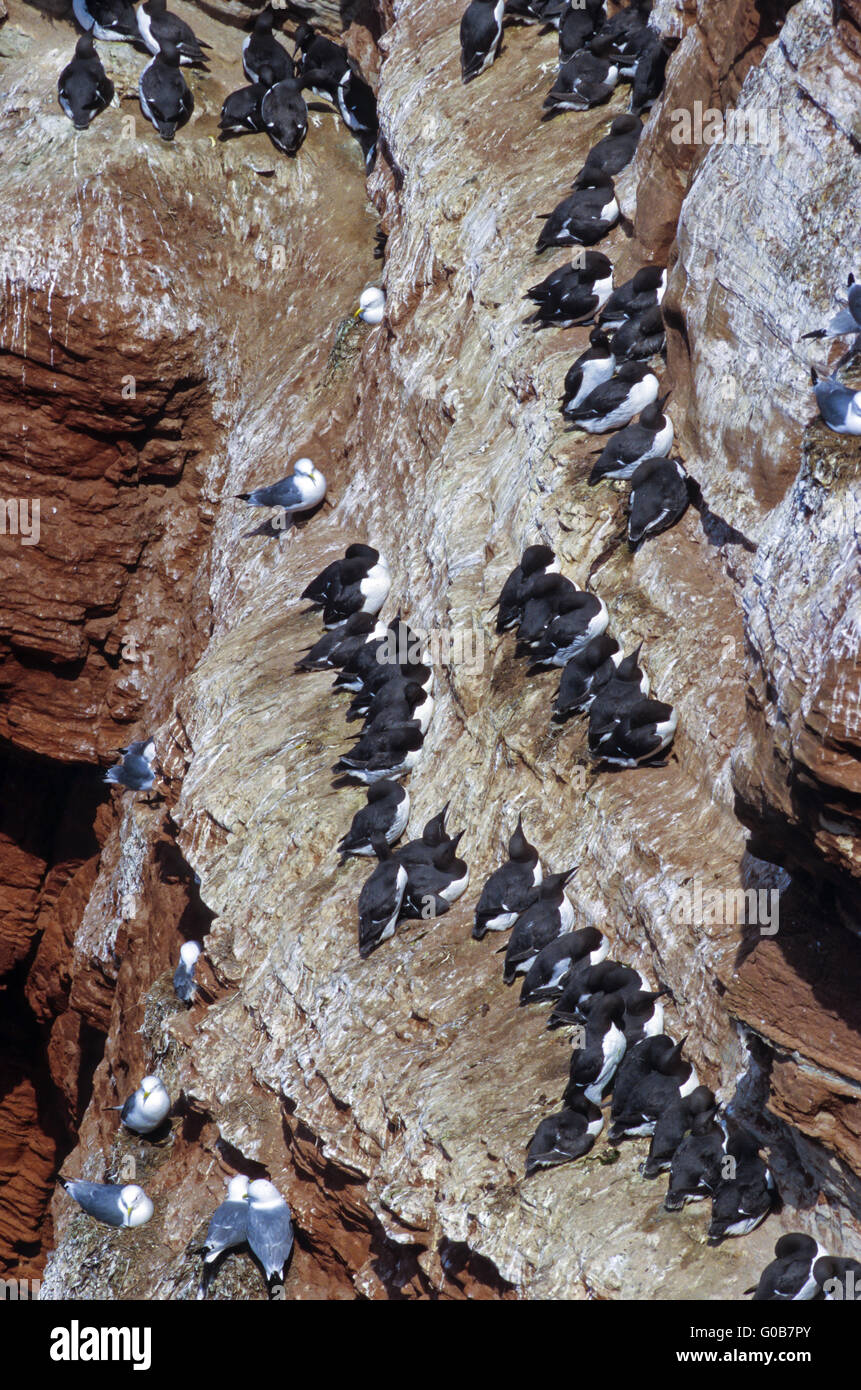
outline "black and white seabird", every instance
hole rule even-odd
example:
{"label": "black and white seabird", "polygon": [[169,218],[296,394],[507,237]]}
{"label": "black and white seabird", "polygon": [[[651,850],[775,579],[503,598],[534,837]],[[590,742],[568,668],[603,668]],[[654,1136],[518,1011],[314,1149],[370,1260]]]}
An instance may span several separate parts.
{"label": "black and white seabird", "polygon": [[269,86],[294,77],[295,73],[293,61],[285,48],[273,35],[275,16],[271,8],[267,7],[255,19],[252,33],[247,36],[243,43],[242,56],[243,69],[250,82],[256,84],[264,82],[264,69],[268,70],[270,77]]}
{"label": "black and white seabird", "polygon": [[180,958],[173,977],[173,984],[176,995],[185,1003],[189,1004],[193,1002],[197,988],[195,980],[196,966],[202,952],[202,947],[200,943],[194,940],[186,940],[180,948]]}
{"label": "black and white seabird", "polygon": [[138,1184],[125,1185],[100,1183],[60,1178],[61,1183],[66,1191],[86,1213],[101,1223],[117,1227],[138,1227],[146,1223],[153,1214],[153,1203]]}
{"label": "black and white seabird", "polygon": [[552,246],[584,245],[590,246],[601,240],[615,225],[619,218],[619,207],[615,194],[612,178],[600,171],[589,176],[589,183],[583,185],[560,202],[546,220],[535,247],[539,253]]}
{"label": "black and white seabird", "polygon": [[410,918],[423,918],[439,916],[466,891],[469,881],[469,868],[465,861],[457,857],[457,848],[464,831],[435,848],[432,859],[402,858],[396,850],[395,857],[406,867],[407,879],[400,916]]}
{"label": "black and white seabird", "polygon": [[295,465],[293,473],[274,484],[260,487],[249,492],[237,494],[237,498],[255,507],[279,508],[288,514],[299,513],[317,506],[326,495],[326,478],[309,458],[300,458]]}
{"label": "black and white seabird", "polygon": [[73,0],[73,10],[75,17],[81,28],[90,33],[94,39],[105,42],[127,42],[136,40],[139,36],[139,31],[136,13],[133,4],[128,0]]}
{"label": "black and white seabird", "polygon": [[631,479],[631,490],[629,502],[628,535],[629,544],[633,548],[648,536],[656,535],[674,526],[686,511],[690,498],[688,476],[679,458],[648,458],[638,466]]}
{"label": "black and white seabird", "polygon": [[433,697],[418,682],[407,679],[389,681],[374,695],[370,707],[364,717],[361,739],[365,739],[368,734],[379,732],[383,733],[392,728],[416,724],[423,735],[427,732],[434,706]]}
{"label": "black and white seabird", "polygon": [[561,1111],[542,1120],[529,1146],[526,1161],[526,1177],[543,1168],[554,1167],[577,1159],[590,1151],[604,1124],[603,1114],[600,1108],[583,1093],[570,1095],[568,1105]]}
{"label": "black and white seabird", "polygon": [[682,1055],[685,1038],[676,1043],[664,1033],[646,1037],[628,1050],[616,1080],[611,1111],[612,1124],[608,1136],[610,1144],[616,1144],[626,1137],[639,1137],[653,1135],[659,1117],[667,1106],[692,1092],[698,1085],[696,1074],[692,1066]]}
{"label": "black and white seabird", "polygon": [[613,267],[609,258],[603,253],[591,249],[587,251],[580,251],[572,262],[560,266],[550,273],[540,282],[528,289],[524,296],[539,304],[551,303],[561,298],[570,287],[603,281],[612,275]]}
{"label": "black and white seabird", "polygon": [[559,566],[552,549],[545,545],[534,545],[526,548],[519,563],[507,578],[495,606],[497,610],[496,632],[500,634],[517,626],[521,619],[524,605],[531,589],[531,581],[539,575],[558,573]]}
{"label": "black and white seabird", "polygon": [[815,1261],[812,1273],[821,1291],[824,1301],[857,1301],[859,1289],[861,1289],[861,1262],[850,1257],[837,1257],[829,1255],[824,1255]]}
{"label": "black and white seabird", "polygon": [[576,263],[560,268],[526,293],[538,305],[537,309],[526,321],[535,323],[537,327],[568,327],[590,322],[611,294],[613,279],[612,263],[601,253],[590,250],[584,256],[584,266]]}
{"label": "black and white seabird", "polygon": [[524,24],[538,23],[557,28],[566,4],[566,0],[506,0],[505,15]]}
{"label": "black and white seabird", "polygon": [[598,386],[612,378],[617,363],[607,336],[602,329],[595,327],[590,334],[590,347],[579,356],[566,373],[560,407],[562,411],[573,410]]}
{"label": "black and white seabird", "polygon": [[562,873],[545,875],[538,889],[536,900],[518,916],[505,949],[503,979],[506,984],[512,984],[518,974],[526,974],[541,950],[563,935],[569,933],[574,920],[574,910],[564,891],[565,886],[576,871],[576,867]]}
{"label": "black and white seabird", "polygon": [[447,834],[445,824],[448,811],[448,802],[440,812],[427,821],[419,838],[409,841],[397,850],[396,855],[399,861],[407,865],[417,863],[433,863],[437,854],[441,847],[455,844],[455,840]]}
{"label": "black and white seabird", "polygon": [[585,1030],[584,1046],[575,1050],[571,1060],[568,1084],[563,1094],[563,1105],[570,1105],[574,1097],[581,1093],[596,1105],[600,1105],[603,1094],[613,1079],[625,1055],[626,1041],[622,1026],[624,1018],[624,1001],[621,995],[611,994],[599,998],[589,1012]]}
{"label": "black and white seabird", "polygon": [[[408,683],[418,685],[426,694],[430,694],[433,686],[433,672],[429,665],[391,665],[387,662],[378,662],[377,669],[364,676],[361,689],[354,695],[346,716],[348,722],[365,716],[389,703],[396,702]],[[429,716],[429,710],[425,709],[422,714]]]}
{"label": "black and white seabird", "polygon": [[331,627],[357,613],[377,614],[380,610],[390,590],[391,578],[387,561],[375,547],[362,544],[350,545],[342,559],[332,563],[307,586],[300,597],[309,600],[312,606],[324,609],[324,626]]}
{"label": "black and white seabird", "polygon": [[373,849],[379,861],[377,866],[364,884],[360,893],[358,905],[359,931],[358,937],[360,957],[367,958],[384,941],[393,936],[400,912],[407,883],[407,868],[394,857],[383,839],[373,841]]}
{"label": "black and white seabird", "polygon": [[[343,663],[342,669],[334,684],[337,689],[345,688],[358,693],[364,689],[365,683],[379,677],[382,667],[425,667],[427,663],[427,653],[417,635],[399,617],[387,626],[385,638],[370,641]],[[417,673],[415,679],[422,679]]]}
{"label": "black and white seabird", "polygon": [[588,708],[595,695],[596,683],[605,683],[616,670],[623,658],[618,642],[606,632],[592,640],[565,664],[559,688],[554,701],[554,719],[559,723],[574,713]]}
{"label": "black and white seabird", "polygon": [[617,85],[620,73],[619,66],[612,61],[596,55],[586,49],[581,49],[565,60],[560,66],[553,86],[544,101],[546,113],[543,119],[548,120],[566,110],[585,111],[608,100]]}
{"label": "black and white seabird", "polygon": [[366,805],[356,812],[349,830],[342,838],[337,847],[343,859],[351,856],[368,856],[374,854],[373,843],[383,841],[390,846],[396,842],[406,827],[409,818],[410,800],[408,790],[391,779],[381,779],[368,787]]}
{"label": "black and white seabird", "polygon": [[[622,1115],[636,1102],[638,1090],[661,1062],[666,1062],[670,1067],[681,1064],[682,1044],[675,1044],[667,1034],[645,1039],[627,1050],[626,1057],[614,1084],[613,1114]],[[670,1087],[665,1098],[668,1104],[673,1103],[678,1099],[674,1089]],[[687,1088],[687,1093],[694,1089],[692,1085]]]}
{"label": "black and white seabird", "polygon": [[85,130],[97,115],[109,105],[114,95],[114,85],[107,76],[94,46],[91,34],[87,33],[79,38],[76,45],[74,58],[62,71],[58,80],[58,98],[61,108],[78,130]]}
{"label": "black and white seabird", "polygon": [[802,1233],[787,1233],[778,1239],[774,1248],[775,1257],[763,1271],[755,1290],[753,1301],[771,1301],[780,1302],[813,1300],[821,1291],[821,1285],[813,1270],[817,1262],[827,1256],[827,1252],[812,1236]]}
{"label": "black and white seabird", "polygon": [[463,83],[467,83],[475,79],[494,62],[500,50],[503,28],[504,0],[471,0],[462,17],[460,27],[461,70]]}
{"label": "black and white seabird", "polygon": [[547,1001],[557,998],[562,992],[566,978],[574,966],[585,959],[591,966],[605,959],[609,950],[609,941],[597,928],[588,927],[561,935],[540,950],[525,975],[521,989],[519,1005],[524,1006],[530,1003]]}
{"label": "black and white seabird", "polygon": [[[647,1180],[654,1179],[662,1172],[670,1169],[674,1157],[685,1138],[690,1134],[692,1125],[697,1124],[701,1134],[707,1124],[711,1124],[717,1116],[717,1103],[713,1092],[707,1086],[699,1086],[685,1096],[677,1096],[663,1109],[656,1122],[647,1158],[640,1166],[639,1172]],[[721,1130],[721,1151],[724,1136]]]}
{"label": "black and white seabird", "polygon": [[585,5],[579,3],[573,4],[569,1],[560,17],[559,32],[559,53],[560,65],[577,52],[584,48],[605,18],[605,7],[604,0],[586,0]]}
{"label": "black and white seabird", "polygon": [[669,57],[669,50],[658,34],[649,27],[638,56],[631,94],[630,109],[633,114],[641,115],[651,107],[661,94],[664,86],[666,68]]}
{"label": "black and white seabird", "polygon": [[197,38],[188,23],[167,11],[166,0],[144,0],[137,10],[137,21],[141,39],[152,54],[164,53],[165,45],[170,45],[178,52],[180,63],[190,65],[205,65],[207,60],[204,51],[211,46]]}
{"label": "black and white seabird", "polygon": [[256,1179],[248,1184],[247,1238],[250,1249],[262,1266],[267,1281],[283,1281],[283,1271],[293,1247],[294,1237],[290,1210],[286,1202],[272,1183],[265,1179]]}
{"label": "black and white seabird", "polygon": [[261,133],[264,129],[260,106],[263,98],[273,83],[274,78],[270,69],[263,66],[260,73],[260,79],[251,85],[243,87],[229,94],[223,103],[219,120],[219,140],[224,141],[234,137],[248,133]]}
{"label": "black and white seabird", "polygon": [[316,34],[307,23],[301,23],[294,32],[294,40],[302,56],[300,66],[303,74],[314,73],[313,80],[306,83],[312,90],[329,95],[334,101],[341,80],[350,67],[346,49],[322,35]]}
{"label": "black and white seabird", "polygon": [[303,96],[301,79],[288,78],[278,82],[267,91],[261,102],[260,111],[265,131],[275,148],[289,156],[295,155],[306,137],[308,125],[307,107]]}
{"label": "black and white seabird", "polygon": [[648,16],[651,9],[651,0],[637,0],[631,4],[618,10],[613,16],[605,20],[589,44],[591,50],[626,60],[626,72],[630,70],[646,47],[648,40]]}
{"label": "black and white seabird", "polygon": [[186,124],[194,110],[194,97],[180,71],[180,57],[177,49],[170,41],[164,40],[153,58],[143,70],[139,79],[139,97],[142,113],[153,125],[161,138],[167,141],[172,140],[177,130]]}
{"label": "black and white seabird", "polygon": [[642,699],[624,708],[609,732],[595,733],[590,729],[589,748],[594,757],[613,766],[631,768],[656,757],[672,744],[677,727],[677,712],[671,705],[652,699]]}
{"label": "black and white seabird", "polygon": [[664,1023],[664,1012],[662,997],[666,992],[665,988],[655,991],[643,989],[625,995],[625,1014],[623,1026],[628,1046],[632,1046],[646,1037],[656,1035],[662,1032]]}
{"label": "black and white seabird", "polygon": [[387,629],[384,624],[368,613],[356,613],[345,621],[327,631],[305,654],[293,668],[298,671],[337,669],[344,665],[354,653],[370,641],[384,639]]}
{"label": "black and white seabird", "polygon": [[675,434],[671,418],[664,412],[665,396],[643,409],[638,420],[613,434],[599,454],[588,478],[589,485],[594,486],[603,479],[630,479],[640,464],[649,459],[667,456],[672,446]]}
{"label": "black and white seabird", "polygon": [[574,181],[574,188],[579,187],[593,172],[600,171],[615,177],[633,158],[643,128],[642,122],[636,115],[625,114],[615,118],[611,124],[608,134],[593,146],[589,153],[581,171]]}
{"label": "black and white seabird", "polygon": [[823,421],[833,432],[854,435],[861,435],[861,391],[855,391],[842,385],[833,375],[827,378],[819,378],[814,368],[811,373],[816,399]]}
{"label": "black and white seabird", "polygon": [[348,755],[344,754],[335,765],[335,771],[344,773],[367,784],[384,779],[394,779],[405,775],[416,764],[423,742],[423,736],[417,724],[410,724],[363,735]]}
{"label": "black and white seabird", "polygon": [[618,329],[626,320],[661,304],[666,286],[667,272],[664,266],[646,266],[638,270],[632,278],[615,289],[599,315],[599,324],[606,329]]}
{"label": "black and white seabird", "polygon": [[665,347],[666,335],[662,311],[660,305],[656,305],[635,315],[625,321],[613,334],[611,341],[611,348],[618,361],[627,360],[644,360],[660,354]]}
{"label": "black and white seabird", "polygon": [[670,1161],[670,1176],[664,1206],[667,1211],[679,1210],[688,1202],[695,1202],[713,1196],[720,1185],[722,1166],[725,1156],[726,1132],[718,1117],[713,1094],[707,1088],[697,1087],[688,1098],[690,1118],[689,1132],[682,1138]]}
{"label": "black and white seabird", "polygon": [[341,76],[337,89],[337,102],[341,116],[346,126],[356,135],[376,136],[378,129],[377,104],[373,89],[351,66]]}
{"label": "black and white seabird", "polygon": [[525,598],[517,632],[517,655],[526,654],[533,645],[538,642],[549,625],[557,615],[568,610],[569,605],[576,605],[579,601],[576,597],[580,592],[570,580],[560,574],[549,571],[532,577],[524,587]]}
{"label": "black and white seabird", "polygon": [[[643,977],[633,968],[606,957],[593,965],[588,957],[584,957],[571,969],[546,1024],[549,1032],[584,1020],[602,996],[617,995],[625,1001],[639,992],[644,984]],[[624,1024],[624,1014],[619,1026]]]}
{"label": "black and white seabird", "polygon": [[659,391],[658,378],[645,363],[624,361],[610,380],[598,386],[576,406],[563,411],[573,428],[592,433],[608,433],[630,423],[636,415],[657,400]]}
{"label": "black and white seabird", "polygon": [[203,1247],[204,1275],[198,1297],[205,1297],[208,1281],[212,1272],[211,1268],[223,1254],[245,1243],[247,1239],[248,1200],[249,1180],[245,1175],[234,1175],[228,1183],[227,1197],[216,1209],[210,1219]]}
{"label": "black and white seabird", "polygon": [[595,674],[587,703],[589,718],[589,736],[596,746],[612,732],[620,717],[650,694],[650,681],[648,676],[639,666],[641,643],[633,651],[617,663],[612,659],[604,668]]}
{"label": "black and white seabird", "polygon": [[721,1177],[712,1200],[711,1218],[706,1242],[714,1247],[724,1239],[748,1234],[764,1221],[774,1205],[775,1185],[771,1172],[759,1152],[759,1146],[754,1137],[742,1131],[730,1134],[725,1146],[725,1153],[734,1160],[732,1176]]}
{"label": "black and white seabird", "polygon": [[119,1110],[121,1122],[127,1128],[140,1135],[146,1135],[158,1129],[164,1122],[170,1110],[171,1104],[170,1097],[164,1084],[158,1076],[150,1075],[144,1077],[138,1088],[127,1099],[123,1105],[106,1108]]}
{"label": "black and white seabird", "polygon": [[[361,561],[365,569],[372,567],[379,559],[379,553],[375,548],[362,543],[354,543],[348,546],[343,556],[327,564],[309,583],[302,592],[300,596],[303,600],[307,600],[312,608],[324,609],[328,602],[342,589],[345,570],[349,573],[350,562]],[[352,582],[355,576],[350,573],[348,581]]]}
{"label": "black and white seabird", "polygon": [[509,860],[490,875],[483,888],[475,912],[475,923],[472,933],[474,939],[481,940],[488,931],[506,930],[537,897],[537,890],[542,881],[543,873],[537,849],[528,842],[523,831],[521,815],[508,844]]}
{"label": "black and white seabird", "polygon": [[604,602],[595,594],[585,591],[577,591],[574,595],[567,594],[562,596],[556,614],[543,631],[539,639],[531,645],[528,653],[533,666],[551,666],[564,667],[568,661],[585,649],[592,640],[602,635],[608,626],[609,616]]}

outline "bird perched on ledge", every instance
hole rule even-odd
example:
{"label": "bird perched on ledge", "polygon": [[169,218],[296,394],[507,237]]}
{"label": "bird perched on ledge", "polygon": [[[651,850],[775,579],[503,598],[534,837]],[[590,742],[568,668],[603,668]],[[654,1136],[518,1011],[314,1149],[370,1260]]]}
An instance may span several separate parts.
{"label": "bird perched on ledge", "polygon": [[117,1227],[137,1227],[146,1223],[152,1216],[154,1208],[151,1200],[137,1184],[122,1185],[97,1183],[60,1178],[66,1192],[82,1207],[86,1213],[101,1223]]}
{"label": "bird perched on ledge", "polygon": [[274,484],[260,487],[248,492],[237,494],[237,499],[245,501],[249,506],[278,508],[291,515],[309,510],[319,504],[325,498],[327,485],[325,477],[309,458],[302,458],[295,464],[293,473]]}
{"label": "bird perched on ledge", "polygon": [[505,4],[503,0],[471,0],[461,20],[460,33],[462,79],[464,83],[470,82],[492,65],[500,51]]}

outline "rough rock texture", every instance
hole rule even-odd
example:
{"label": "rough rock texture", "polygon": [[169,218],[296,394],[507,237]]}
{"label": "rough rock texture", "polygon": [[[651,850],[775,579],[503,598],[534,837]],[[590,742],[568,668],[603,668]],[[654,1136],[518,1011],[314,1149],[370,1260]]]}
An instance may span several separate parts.
{"label": "rough rock texture", "polygon": [[[457,65],[458,2],[386,6],[378,48],[384,153],[366,191],[357,147],[328,116],[319,116],[296,162],[275,157],[265,141],[214,147],[208,138],[239,66],[220,59],[194,83],[199,110],[171,149],[138,119],[128,160],[114,109],[78,138],[51,103],[70,28],[15,9],[1,39],[30,54],[5,115],[15,233],[0,262],[15,286],[5,403],[34,441],[2,465],[4,496],[32,483],[62,495],[77,535],[47,525],[26,558],[5,538],[9,740],[60,765],[93,763],[135,726],[157,731],[167,801],[88,810],[100,852],[73,856],[41,922],[35,896],[51,857],[10,835],[11,958],[23,960],[60,1112],[79,1141],[62,1171],[97,1178],[135,1173],[157,1204],[142,1231],[106,1235],[58,1194],[45,1296],[193,1297],[200,1268],[194,1249],[230,1172],[269,1173],[293,1206],[299,1239],[287,1296],[738,1298],[769,1256],[779,1227],[809,1226],[836,1250],[857,1250],[861,1161],[854,938],[843,927],[858,830],[852,819],[852,558],[856,449],[814,425],[802,332],[822,321],[848,269],[858,182],[849,138],[852,18],[832,37],[823,0],[755,17],[704,1],[678,14],[667,91],[624,186],[637,243],[620,228],[607,242],[623,278],[641,258],[664,259],[682,213],[667,300],[672,326],[666,377],[682,455],[704,491],[705,507],[632,557],[619,543],[624,501],[615,488],[586,488],[591,442],[561,433],[555,398],[586,331],[532,333],[520,295],[566,255],[535,256],[536,216],[556,202],[626,96],[593,113],[538,124],[555,63],[555,36],[514,28],[494,69],[463,93]],[[759,1130],[788,1207],[748,1239],[706,1250],[704,1208],[664,1215],[663,1186],[639,1179],[640,1144],[523,1182],[523,1152],[538,1120],[556,1106],[568,1070],[567,1044],[502,985],[494,940],[470,940],[471,908],[519,810],[553,869],[576,863],[577,919],[608,931],[617,954],[669,985],[669,1029],[687,1035],[700,1075]],[[295,654],[320,631],[295,595],[350,539],[382,542],[394,574],[391,604],[436,638],[436,712],[412,785],[413,828],[448,800],[473,875],[469,894],[440,922],[407,925],[367,963],[356,952],[355,901],[368,866],[337,867],[332,848],[363,796],[329,786],[348,729],[327,677],[294,675]],[[525,543],[550,538],[572,578],[596,588],[626,649],[639,642],[656,691],[679,707],[680,729],[668,766],[609,775],[588,768],[583,724],[550,731],[551,676],[528,682],[507,638],[494,638],[490,604]],[[701,98],[780,105],[781,143],[684,152],[659,137],[672,109]],[[335,505],[280,540],[258,535],[232,494],[280,475],[301,451],[320,457]],[[697,880],[706,889],[783,888],[778,936],[736,923],[674,923],[674,894]],[[158,1150],[118,1131],[112,1111],[146,1068],[161,1071],[178,1103],[170,1142]],[[371,253],[376,218],[387,232],[385,325],[339,331],[357,290],[380,274]],[[205,1000],[181,1009],[169,983],[181,939],[206,935]],[[238,46],[238,6],[185,12],[220,55]],[[217,1297],[264,1297],[260,1275],[239,1256],[216,1281]],[[60,197],[59,228],[29,188],[34,159]],[[358,13],[350,44],[373,74],[369,17]],[[68,564],[88,571],[61,606],[50,590]],[[451,658],[444,636],[473,634],[480,662]],[[47,478],[51,437],[62,433],[69,476]],[[151,665],[116,659],[129,629]],[[130,90],[139,59],[110,54]],[[124,403],[117,382],[136,374],[137,399]],[[828,263],[810,265],[826,225]],[[86,449],[82,429],[94,411],[100,426]]]}

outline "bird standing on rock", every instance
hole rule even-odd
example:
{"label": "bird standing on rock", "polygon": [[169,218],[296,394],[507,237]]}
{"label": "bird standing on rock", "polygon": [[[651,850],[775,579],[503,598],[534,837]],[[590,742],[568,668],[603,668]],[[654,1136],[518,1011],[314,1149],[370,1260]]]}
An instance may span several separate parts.
{"label": "bird standing on rock", "polygon": [[204,1275],[198,1295],[204,1299],[213,1264],[225,1253],[245,1243],[247,1239],[249,1179],[244,1175],[235,1175],[229,1180],[226,1199],[217,1207],[210,1220],[203,1248],[204,1254]]}
{"label": "bird standing on rock", "polygon": [[673,421],[664,412],[664,405],[668,397],[664,396],[644,409],[636,422],[628,425],[613,434],[599,454],[588,478],[589,485],[593,486],[605,478],[616,480],[630,479],[640,464],[649,459],[666,456],[672,447],[674,436]]}
{"label": "bird standing on rock", "polygon": [[632,549],[648,536],[656,535],[674,526],[681,518],[689,504],[690,498],[688,475],[678,458],[651,458],[640,464],[632,476],[628,524],[628,540]]}
{"label": "bird standing on rock", "polygon": [[261,101],[273,84],[274,78],[271,70],[265,66],[260,69],[259,80],[228,95],[223,104],[219,121],[220,134],[218,139],[223,142],[233,137],[247,133],[261,133],[264,129],[263,119],[260,111]]}
{"label": "bird standing on rock", "polygon": [[538,851],[527,840],[523,831],[522,816],[519,816],[517,825],[508,843],[509,860],[490,875],[483,888],[475,912],[475,923],[472,933],[473,939],[480,940],[489,931],[505,930],[537,897],[543,874]]}
{"label": "bird standing on rock", "polygon": [[269,85],[293,78],[295,74],[294,63],[287,51],[274,37],[273,32],[275,16],[272,10],[268,7],[256,17],[252,33],[247,36],[243,44],[242,56],[243,68],[250,82],[255,84],[264,82],[264,68],[270,76]]}
{"label": "bird standing on rock", "polygon": [[530,1144],[526,1161],[526,1177],[543,1168],[554,1167],[577,1159],[590,1151],[604,1124],[604,1119],[600,1108],[581,1091],[570,1095],[568,1103],[563,1110],[542,1120]]}
{"label": "bird standing on rock", "polygon": [[210,45],[198,39],[187,23],[167,10],[166,0],[144,0],[137,10],[137,21],[140,35],[145,45],[153,55],[164,54],[167,45],[176,50],[179,64],[205,66],[207,60],[204,52]]}
{"label": "bird standing on rock", "polygon": [[192,1003],[196,992],[195,973],[197,962],[202,952],[201,944],[193,940],[188,940],[180,947],[180,959],[173,976],[173,984],[176,995],[184,1002],[188,1004]]}
{"label": "bird standing on rock", "polygon": [[139,97],[142,113],[153,125],[161,138],[166,141],[172,141],[177,130],[187,123],[194,109],[194,98],[180,71],[180,58],[178,50],[172,42],[163,40],[154,57],[142,72],[139,81]]}
{"label": "bird standing on rock", "polygon": [[290,1209],[274,1184],[265,1179],[256,1179],[248,1184],[247,1236],[249,1247],[262,1266],[267,1282],[274,1280],[283,1280],[283,1272],[293,1247],[294,1237]]}
{"label": "bird standing on rock", "polygon": [[129,0],[73,0],[73,10],[76,20],[84,31],[91,33],[93,38],[105,42],[131,42],[139,38],[139,30],[136,12]]}
{"label": "bird standing on rock", "polygon": [[462,79],[464,83],[470,82],[492,65],[499,53],[503,31],[504,0],[471,0],[462,18],[460,28],[461,60]]}
{"label": "bird standing on rock", "polygon": [[306,511],[318,505],[326,495],[326,479],[309,458],[301,458],[294,466],[294,472],[275,484],[260,487],[249,492],[237,494],[237,499],[245,501],[249,506],[278,508],[290,515]]}
{"label": "bird standing on rock", "polygon": [[645,363],[624,361],[613,378],[597,387],[575,407],[563,411],[573,428],[592,433],[607,433],[629,424],[634,417],[657,399],[659,390],[658,378]]}
{"label": "bird standing on rock", "polygon": [[602,239],[616,224],[619,218],[619,209],[612,178],[601,170],[587,175],[588,182],[583,182],[577,190],[562,200],[550,214],[545,216],[545,224],[535,246],[538,254],[552,246],[584,245],[591,246]]}
{"label": "bird standing on rock", "polygon": [[302,83],[300,79],[288,78],[276,83],[266,92],[260,103],[260,113],[265,131],[274,147],[291,157],[295,156],[305,139],[308,127],[307,107],[302,92]]}
{"label": "bird standing on rock", "polygon": [[85,130],[96,116],[109,105],[114,95],[114,85],[108,78],[94,46],[92,36],[88,33],[79,38],[76,45],[74,58],[62,71],[58,80],[58,98],[61,108],[78,130]]}
{"label": "bird standing on rock", "polygon": [[394,857],[384,839],[374,839],[372,846],[379,863],[362,887],[358,903],[359,931],[358,939],[360,956],[364,959],[371,955],[382,942],[393,936],[402,904],[408,877],[406,867]]}

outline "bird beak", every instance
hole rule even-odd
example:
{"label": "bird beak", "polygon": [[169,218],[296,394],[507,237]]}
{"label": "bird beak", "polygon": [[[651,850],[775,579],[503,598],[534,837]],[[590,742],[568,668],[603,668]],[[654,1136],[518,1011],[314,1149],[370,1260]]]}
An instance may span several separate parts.
{"label": "bird beak", "polygon": [[354,319],[359,317],[362,311],[360,305],[354,312],[352,316]]}

